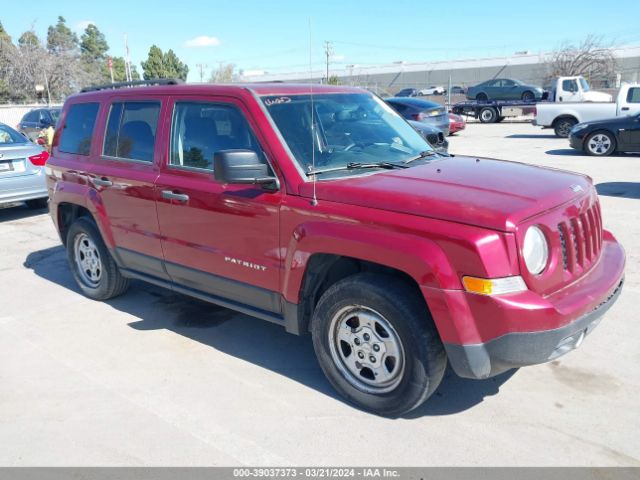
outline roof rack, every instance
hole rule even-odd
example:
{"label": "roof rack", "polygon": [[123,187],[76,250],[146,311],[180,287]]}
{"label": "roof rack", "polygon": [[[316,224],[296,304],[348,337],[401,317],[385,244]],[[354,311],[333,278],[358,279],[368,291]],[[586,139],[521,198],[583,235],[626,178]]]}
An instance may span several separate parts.
{"label": "roof rack", "polygon": [[181,79],[171,78],[169,79],[154,79],[125,82],[119,82],[86,87],[81,90],[82,93],[88,92],[105,90],[122,88],[140,86],[165,85],[176,85],[185,83]]}

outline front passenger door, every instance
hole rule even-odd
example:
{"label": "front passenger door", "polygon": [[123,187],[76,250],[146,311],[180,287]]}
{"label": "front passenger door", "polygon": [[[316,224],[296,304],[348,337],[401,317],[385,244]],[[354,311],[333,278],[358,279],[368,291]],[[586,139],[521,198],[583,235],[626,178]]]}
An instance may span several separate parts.
{"label": "front passenger door", "polygon": [[234,149],[250,149],[265,159],[262,146],[241,103],[228,98],[183,97],[174,99],[172,107],[170,145],[156,184],[157,209],[166,269],[175,285],[225,299],[264,312],[280,314],[281,310],[279,290],[281,260],[279,249],[279,233],[278,223],[281,192],[269,192],[256,185],[224,185],[215,180],[213,174],[213,158],[216,151]]}

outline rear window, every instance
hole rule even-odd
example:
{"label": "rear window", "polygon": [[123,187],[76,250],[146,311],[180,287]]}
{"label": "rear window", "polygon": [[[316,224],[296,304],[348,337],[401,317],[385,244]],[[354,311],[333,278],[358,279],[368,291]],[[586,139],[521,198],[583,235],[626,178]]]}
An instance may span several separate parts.
{"label": "rear window", "polygon": [[0,123],[0,145],[15,144],[22,144],[27,143],[27,139],[19,133],[6,125]]}
{"label": "rear window", "polygon": [[72,105],[67,113],[59,145],[60,152],[84,155],[89,155],[91,147],[92,137],[99,107],[99,103],[82,103]]}
{"label": "rear window", "polygon": [[149,162],[153,161],[156,131],[160,109],[160,102],[118,102],[112,104],[109,115],[103,151],[105,156]]}
{"label": "rear window", "polygon": [[394,105],[401,104],[419,108],[422,109],[441,107],[441,105],[437,103],[424,100],[420,99],[410,98],[400,99],[399,100],[393,99],[387,100]]}
{"label": "rear window", "polygon": [[627,96],[627,102],[630,103],[640,103],[640,87],[633,87],[629,89]]}

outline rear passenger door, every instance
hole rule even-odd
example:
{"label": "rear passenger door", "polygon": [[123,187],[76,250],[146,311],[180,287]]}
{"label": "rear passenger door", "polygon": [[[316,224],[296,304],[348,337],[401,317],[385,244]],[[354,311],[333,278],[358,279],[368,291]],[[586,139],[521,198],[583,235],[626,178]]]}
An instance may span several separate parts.
{"label": "rear passenger door", "polygon": [[229,98],[175,97],[171,106],[172,113],[167,118],[170,132],[170,143],[157,183],[158,212],[166,270],[176,285],[225,299],[263,312],[281,313],[279,290],[280,264],[278,222],[281,192],[266,192],[258,185],[224,185],[215,180],[213,174],[213,158],[216,151],[232,149],[249,149],[266,159],[263,146],[242,102]]}
{"label": "rear passenger door", "polygon": [[106,106],[108,110],[104,127],[103,145],[100,154],[93,163],[90,170],[90,180],[98,194],[109,221],[116,248],[115,255],[127,269],[168,280],[162,264],[162,254],[156,210],[154,185],[159,173],[159,166],[156,160],[160,154],[160,148],[157,144],[162,106],[160,98],[143,97],[135,100],[113,98]]}

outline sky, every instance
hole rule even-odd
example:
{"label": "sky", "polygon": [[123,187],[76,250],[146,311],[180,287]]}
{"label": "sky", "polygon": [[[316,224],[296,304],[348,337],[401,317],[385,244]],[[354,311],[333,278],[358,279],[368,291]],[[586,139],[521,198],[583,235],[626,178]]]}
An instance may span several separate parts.
{"label": "sky", "polygon": [[40,8],[19,8],[3,9],[0,20],[14,40],[23,32],[33,28],[43,40],[48,26],[55,23],[59,14],[65,17],[68,25],[80,35],[88,23],[93,23],[105,34],[113,56],[124,55],[124,35],[128,37],[131,58],[141,73],[140,62],[146,58],[150,45],[155,44],[165,51],[171,48],[190,69],[188,81],[200,81],[201,64],[205,82],[220,63],[232,63],[244,71],[288,72],[308,71],[310,59],[314,69],[324,68],[324,41],[332,42],[331,66],[336,69],[354,65],[371,65],[401,61],[414,62],[510,55],[518,51],[534,53],[552,50],[564,42],[578,42],[589,34],[598,34],[619,45],[640,45],[640,0],[618,0],[603,8],[603,2],[594,0],[551,1],[445,0],[385,0],[182,0],[171,2],[139,0],[112,0],[105,2],[59,0]]}

